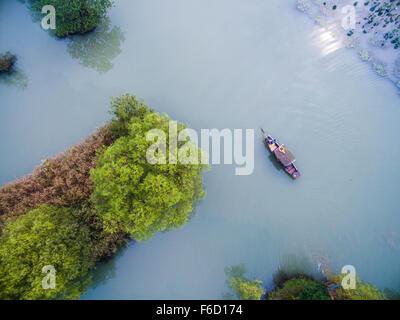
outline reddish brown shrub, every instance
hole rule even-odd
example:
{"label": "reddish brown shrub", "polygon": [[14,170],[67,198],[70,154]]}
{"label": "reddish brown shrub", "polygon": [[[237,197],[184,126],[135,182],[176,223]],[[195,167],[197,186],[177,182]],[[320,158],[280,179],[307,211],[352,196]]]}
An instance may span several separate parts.
{"label": "reddish brown shrub", "polygon": [[23,214],[29,209],[37,207],[38,205],[46,203],[50,205],[71,207],[75,208],[81,206],[83,202],[88,200],[93,190],[93,184],[90,178],[90,171],[95,165],[96,152],[104,146],[109,146],[113,141],[108,125],[99,129],[93,134],[80,143],[53,158],[45,160],[41,166],[35,168],[32,174],[27,175],[18,180],[7,184],[0,189],[0,227],[9,218]]}
{"label": "reddish brown shrub", "polygon": [[74,208],[74,214],[92,229],[94,261],[113,255],[119,247],[127,243],[128,239],[125,233],[119,232],[112,234],[103,231],[102,223],[98,218],[90,202],[90,198],[94,187],[90,177],[90,171],[95,165],[96,155],[104,148],[111,145],[115,141],[107,124],[80,143],[52,158],[44,161],[41,166],[36,167],[32,174],[27,175],[18,180],[9,183],[0,188],[0,233],[8,219],[22,215],[31,209],[44,204]]}
{"label": "reddish brown shrub", "polygon": [[98,217],[90,200],[95,186],[90,178],[90,170],[95,167],[97,154],[110,145],[118,138],[127,134],[130,121],[133,117],[142,118],[152,110],[134,96],[128,94],[112,100],[111,113],[113,117],[112,121],[101,128],[82,142],[55,157],[46,160],[30,174],[16,181],[7,184],[0,188],[0,235],[7,220],[17,217],[42,204],[72,208],[72,214],[90,227],[93,244],[93,255],[95,260],[110,256],[121,246],[128,242],[127,234],[118,230],[112,234],[104,231],[102,222]]}

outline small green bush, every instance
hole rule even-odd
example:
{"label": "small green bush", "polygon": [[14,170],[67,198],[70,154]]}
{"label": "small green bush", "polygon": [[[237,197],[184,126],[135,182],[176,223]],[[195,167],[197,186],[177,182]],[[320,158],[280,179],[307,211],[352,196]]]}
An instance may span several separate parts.
{"label": "small green bush", "polygon": [[56,13],[56,28],[55,33],[58,37],[62,37],[78,33],[82,34],[93,30],[100,22],[107,12],[113,5],[113,1],[109,0],[67,0],[30,0],[32,8],[37,12],[41,12],[43,6],[48,5],[54,6]]}
{"label": "small green bush", "polygon": [[[376,286],[370,283],[366,282],[361,282],[357,276],[356,281],[356,288],[354,289],[345,290],[342,288],[337,289],[335,299],[338,300],[386,300],[387,298],[384,293],[379,290]],[[330,278],[333,281],[342,282],[342,275],[331,275]]]}
{"label": "small green bush", "polygon": [[252,281],[244,279],[236,278],[232,278],[230,281],[231,286],[236,295],[239,300],[261,300],[261,296],[265,294],[265,290],[262,285],[262,281],[260,280],[254,280]]}
{"label": "small green bush", "polygon": [[261,300],[261,297],[265,294],[265,290],[263,284],[261,280],[250,280],[245,277],[246,271],[245,267],[242,263],[241,265],[236,265],[229,268],[225,268],[225,273],[227,278],[226,282],[232,293],[228,293],[224,295],[226,299],[232,299],[234,294],[238,300]]}
{"label": "small green bush", "polygon": [[12,71],[12,69],[17,59],[15,55],[9,52],[4,53],[6,54],[0,54],[0,74],[5,73],[11,73]]}
{"label": "small green bush", "polygon": [[292,278],[284,283],[282,287],[276,289],[268,294],[268,300],[331,300],[327,289],[323,283],[315,281],[310,279],[302,278]]}
{"label": "small green bush", "polygon": [[138,100],[136,96],[130,94],[126,94],[119,97],[114,97],[111,101],[111,107],[109,112],[113,117],[110,122],[110,128],[112,135],[116,138],[129,135],[129,126],[133,118],[135,118],[143,120],[146,115],[155,111],[148,107],[142,100]]}
{"label": "small green bush", "polygon": [[331,300],[327,288],[322,282],[310,281],[304,288],[302,292],[300,293],[299,298],[301,300]]}

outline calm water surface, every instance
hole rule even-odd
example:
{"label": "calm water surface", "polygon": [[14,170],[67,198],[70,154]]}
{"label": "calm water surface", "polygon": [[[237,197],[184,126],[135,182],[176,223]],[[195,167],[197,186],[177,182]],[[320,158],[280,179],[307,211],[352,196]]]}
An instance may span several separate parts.
{"label": "calm water surface", "polygon": [[303,177],[295,183],[271,163],[260,136],[256,135],[254,173],[249,176],[235,176],[234,166],[214,166],[205,176],[207,194],[190,223],[178,230],[159,234],[150,241],[131,245],[110,262],[99,267],[96,276],[109,278],[92,287],[82,299],[185,299],[220,298],[225,289],[224,267],[244,262],[251,276],[269,283],[281,256],[294,253],[328,256],[336,272],[345,264],[354,264],[361,279],[375,283],[382,288],[400,288],[400,218],[398,204],[400,169],[400,151],[398,123],[400,119],[400,98],[392,84],[378,77],[350,51],[330,42],[329,36],[305,16],[294,9],[294,1],[184,0],[121,0],[111,13],[109,23],[96,33],[71,41],[54,39],[41,30],[38,23],[34,23],[25,7],[16,1],[0,0],[0,51],[11,50],[18,54],[20,74],[11,81],[0,80],[0,184],[28,173],[43,159],[54,155],[77,142],[107,120],[110,96],[126,92],[134,93],[156,109],[195,128],[256,128],[262,126],[288,146],[296,156]]}

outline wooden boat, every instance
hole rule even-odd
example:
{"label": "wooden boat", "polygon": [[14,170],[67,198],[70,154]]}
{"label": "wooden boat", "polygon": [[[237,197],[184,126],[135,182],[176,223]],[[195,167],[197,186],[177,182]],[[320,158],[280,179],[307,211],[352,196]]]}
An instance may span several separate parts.
{"label": "wooden boat", "polygon": [[294,179],[300,178],[300,173],[294,164],[296,160],[292,153],[288,150],[286,146],[278,144],[276,139],[273,138],[269,135],[265,134],[264,130],[261,129],[264,139],[269,149],[274,156],[277,160],[283,167],[286,172]]}
{"label": "wooden boat", "polygon": [[337,296],[336,290],[342,286],[341,283],[332,281],[328,282],[326,282],[324,283],[328,290],[331,300],[335,300],[336,294]]}

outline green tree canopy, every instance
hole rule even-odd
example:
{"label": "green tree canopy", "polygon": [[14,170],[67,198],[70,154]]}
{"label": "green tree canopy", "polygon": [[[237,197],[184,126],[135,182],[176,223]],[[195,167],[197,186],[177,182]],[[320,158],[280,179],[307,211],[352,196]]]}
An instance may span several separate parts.
{"label": "green tree canopy", "polygon": [[101,20],[106,14],[108,9],[112,7],[114,1],[108,0],[30,0],[31,5],[33,9],[40,13],[43,6],[48,5],[54,6],[56,13],[56,28],[55,32],[57,36],[62,37],[77,33],[84,33],[92,30],[99,24]]}
{"label": "green tree canopy", "polygon": [[109,112],[113,117],[110,122],[110,129],[114,137],[118,138],[124,136],[128,136],[130,132],[129,127],[132,120],[134,118],[143,120],[146,115],[155,111],[150,108],[141,100],[137,99],[137,97],[130,94],[126,94],[119,97],[114,97],[111,101],[111,107]]}
{"label": "green tree canopy", "polygon": [[293,278],[283,283],[282,287],[279,287],[272,291],[268,294],[268,300],[330,300],[330,297],[326,287],[325,287],[323,283],[313,280],[305,278]]}
{"label": "green tree canopy", "polygon": [[[336,295],[335,299],[340,300],[383,300],[387,299],[384,293],[379,290],[376,286],[370,283],[366,282],[361,282],[357,276],[356,279],[356,289],[350,289],[346,290],[342,288],[336,290]],[[333,281],[342,282],[343,276],[341,275],[331,275],[330,278]]]}
{"label": "green tree canopy", "polygon": [[[7,224],[0,239],[0,299],[43,299],[66,298],[77,298],[85,289],[88,271],[93,265],[91,246],[91,240],[89,228],[79,223],[72,213],[70,209],[52,207],[43,205],[35,209]],[[42,268],[47,265],[54,266],[56,273],[56,289],[43,289],[42,281],[46,274],[42,273]],[[82,281],[73,281],[78,279]]]}
{"label": "green tree canopy", "polygon": [[[200,164],[168,164],[150,164],[146,159],[147,150],[155,141],[147,141],[146,134],[153,129],[160,129],[165,133],[167,143],[169,136],[169,120],[168,116],[150,112],[146,106],[140,103],[133,97],[128,95],[114,100],[113,112],[118,115],[116,120],[110,125],[122,136],[99,157],[97,167],[91,171],[91,177],[95,185],[95,189],[92,198],[98,214],[104,222],[105,229],[111,232],[118,230],[123,230],[139,241],[147,240],[153,236],[156,232],[180,227],[188,221],[189,215],[193,210],[193,204],[204,196],[203,185],[201,174],[205,166]],[[183,124],[178,124],[178,132],[185,128]],[[125,137],[126,129],[128,133]]]}
{"label": "green tree canopy", "polygon": [[261,296],[265,294],[265,291],[262,285],[262,281],[260,280],[255,280],[251,281],[246,279],[237,278],[233,278],[230,280],[230,284],[232,288],[236,294],[238,299],[241,300],[261,300]]}
{"label": "green tree canopy", "polygon": [[[265,290],[263,284],[261,280],[250,280],[245,277],[246,271],[245,266],[242,264],[226,268],[225,267],[225,272],[227,279],[227,284],[239,300],[261,300],[261,297],[265,294]],[[226,294],[225,297],[229,299],[231,298],[231,294]]]}
{"label": "green tree canopy", "polygon": [[310,281],[309,279],[309,281],[302,291],[299,296],[300,300],[331,300],[327,288],[322,282],[318,281]]}

